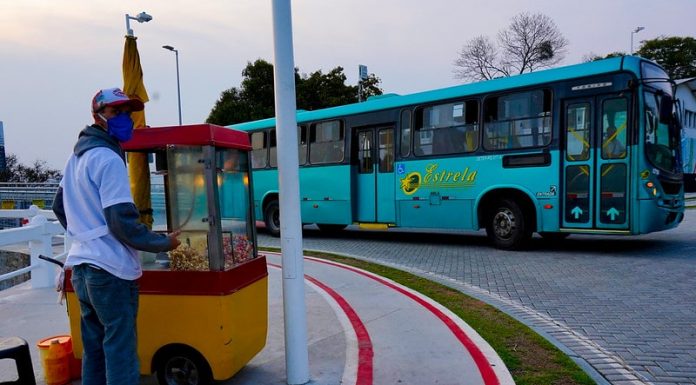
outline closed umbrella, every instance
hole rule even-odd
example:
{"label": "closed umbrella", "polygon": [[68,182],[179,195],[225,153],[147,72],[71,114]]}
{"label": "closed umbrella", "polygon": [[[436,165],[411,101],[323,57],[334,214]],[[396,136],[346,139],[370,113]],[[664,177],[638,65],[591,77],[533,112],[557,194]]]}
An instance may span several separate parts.
{"label": "closed umbrella", "polygon": [[[130,179],[130,185],[135,204],[140,213],[140,218],[141,222],[151,228],[153,223],[153,212],[151,207],[150,188],[150,174],[147,154],[130,152],[128,156],[128,164]],[[138,98],[145,103],[149,101],[148,95],[143,82],[143,74],[135,36],[126,36],[123,58],[123,74],[124,84],[123,91],[130,97]],[[145,121],[145,111],[133,112],[131,116],[134,122],[135,129],[142,129],[147,127]]]}

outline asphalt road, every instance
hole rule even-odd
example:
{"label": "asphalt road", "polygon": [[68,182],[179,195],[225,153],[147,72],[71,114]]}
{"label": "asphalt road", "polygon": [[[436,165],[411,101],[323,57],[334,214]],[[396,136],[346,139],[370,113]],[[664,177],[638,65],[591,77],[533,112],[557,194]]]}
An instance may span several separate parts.
{"label": "asphalt road", "polygon": [[[330,236],[309,226],[304,229],[304,249],[330,251],[396,267],[446,284],[487,302],[529,325],[565,351],[590,371],[596,370],[607,382],[618,385],[637,384],[696,384],[696,210],[690,210],[678,229],[636,237],[582,236],[574,235],[563,241],[553,243],[536,237],[528,251],[516,252],[496,250],[490,246],[483,232],[448,232],[390,230],[385,232],[348,229]],[[269,236],[259,229],[259,245],[279,247],[279,239]]]}

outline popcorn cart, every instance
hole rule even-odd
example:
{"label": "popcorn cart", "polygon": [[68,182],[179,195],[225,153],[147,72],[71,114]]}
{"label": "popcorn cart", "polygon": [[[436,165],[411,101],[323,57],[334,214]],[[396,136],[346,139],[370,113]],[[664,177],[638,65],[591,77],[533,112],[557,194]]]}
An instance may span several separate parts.
{"label": "popcorn cart", "polygon": [[[207,124],[135,130],[132,140],[123,145],[126,152],[145,152],[150,160],[151,192],[154,223],[152,229],[168,232],[180,229],[181,247],[167,253],[141,253],[143,276],[139,279],[140,292],[137,328],[141,374],[147,375],[156,372],[160,384],[202,384],[230,378],[245,365],[265,346],[267,330],[267,270],[265,258],[257,254],[249,164],[250,142],[246,133]],[[79,302],[67,279],[67,303],[75,354],[81,358]]]}

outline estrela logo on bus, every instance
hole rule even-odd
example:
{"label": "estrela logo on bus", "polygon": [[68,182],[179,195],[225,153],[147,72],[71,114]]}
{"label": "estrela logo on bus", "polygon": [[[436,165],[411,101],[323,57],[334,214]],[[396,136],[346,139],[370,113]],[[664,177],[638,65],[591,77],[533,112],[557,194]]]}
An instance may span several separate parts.
{"label": "estrela logo on bus", "polygon": [[400,179],[402,192],[407,195],[412,195],[420,188],[462,188],[474,186],[477,176],[477,170],[471,170],[468,166],[462,170],[456,170],[444,169],[438,170],[440,164],[436,163],[430,163],[425,168],[425,176],[421,176],[421,173],[417,171],[409,173],[405,177]]}

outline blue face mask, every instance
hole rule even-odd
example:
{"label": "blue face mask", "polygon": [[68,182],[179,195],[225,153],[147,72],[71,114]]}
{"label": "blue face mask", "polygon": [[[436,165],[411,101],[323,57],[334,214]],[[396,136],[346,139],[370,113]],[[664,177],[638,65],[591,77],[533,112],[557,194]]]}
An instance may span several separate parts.
{"label": "blue face mask", "polygon": [[133,131],[133,126],[134,124],[129,114],[125,113],[121,113],[107,120],[108,133],[115,138],[120,142],[125,142],[131,139]]}

